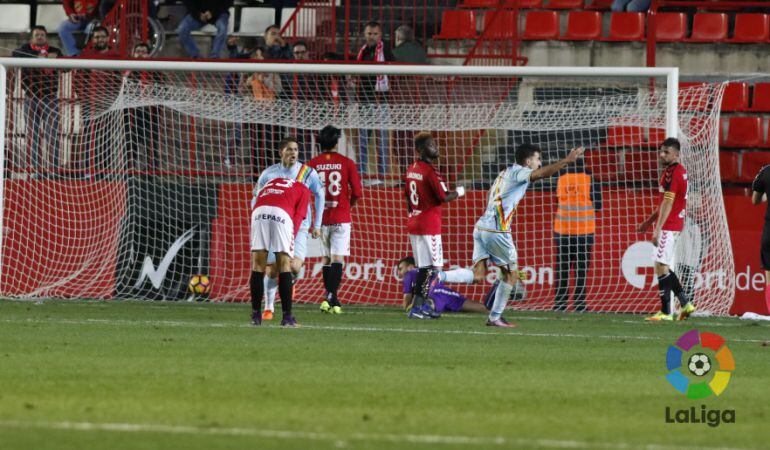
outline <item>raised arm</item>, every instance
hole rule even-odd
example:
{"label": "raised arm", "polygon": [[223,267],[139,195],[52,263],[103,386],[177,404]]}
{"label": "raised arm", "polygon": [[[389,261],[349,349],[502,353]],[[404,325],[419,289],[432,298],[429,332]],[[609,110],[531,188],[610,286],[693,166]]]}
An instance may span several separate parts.
{"label": "raised arm", "polygon": [[584,154],[584,147],[579,147],[572,149],[567,157],[552,164],[540,168],[532,172],[530,176],[530,181],[534,181],[552,176],[568,165],[574,162]]}

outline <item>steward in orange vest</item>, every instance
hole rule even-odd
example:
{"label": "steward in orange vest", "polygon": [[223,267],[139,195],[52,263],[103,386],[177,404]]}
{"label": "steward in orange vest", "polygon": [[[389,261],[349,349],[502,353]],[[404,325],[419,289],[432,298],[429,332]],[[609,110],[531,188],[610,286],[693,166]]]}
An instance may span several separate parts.
{"label": "steward in orange vest", "polygon": [[557,180],[557,192],[558,206],[553,225],[554,241],[556,249],[555,268],[555,298],[553,310],[565,311],[568,305],[570,273],[574,270],[575,275],[574,282],[575,287],[573,301],[575,311],[581,312],[586,310],[585,297],[585,288],[587,272],[589,268],[593,249],[596,226],[596,211],[601,209],[601,190],[594,182],[590,174],[585,171],[582,159],[578,160],[574,166],[570,166],[567,173],[562,174]]}

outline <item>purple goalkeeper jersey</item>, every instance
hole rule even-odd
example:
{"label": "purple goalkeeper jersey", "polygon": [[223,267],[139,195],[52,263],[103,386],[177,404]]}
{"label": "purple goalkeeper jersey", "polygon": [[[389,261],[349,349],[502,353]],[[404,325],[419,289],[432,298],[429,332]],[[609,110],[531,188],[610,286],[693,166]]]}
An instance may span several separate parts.
{"label": "purple goalkeeper jersey", "polygon": [[[462,310],[462,305],[466,299],[462,295],[439,282],[429,292],[429,296],[433,301],[437,312],[458,312]],[[403,294],[412,294],[415,285],[418,272],[417,268],[406,272],[403,281]]]}

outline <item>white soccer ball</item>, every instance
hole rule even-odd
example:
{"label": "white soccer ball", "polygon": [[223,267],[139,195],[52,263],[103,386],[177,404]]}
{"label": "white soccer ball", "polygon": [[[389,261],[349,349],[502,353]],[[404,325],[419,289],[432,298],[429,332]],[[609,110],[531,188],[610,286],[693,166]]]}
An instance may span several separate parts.
{"label": "white soccer ball", "polygon": [[691,373],[697,376],[704,376],[710,371],[711,367],[710,358],[706,355],[701,353],[690,355],[688,367]]}

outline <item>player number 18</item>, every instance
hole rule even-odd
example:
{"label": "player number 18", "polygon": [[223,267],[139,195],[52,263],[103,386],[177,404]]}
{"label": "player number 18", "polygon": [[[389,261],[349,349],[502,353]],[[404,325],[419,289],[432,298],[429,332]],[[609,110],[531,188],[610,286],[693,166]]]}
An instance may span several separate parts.
{"label": "player number 18", "polygon": [[336,196],[340,194],[341,190],[341,181],[342,177],[339,171],[331,171],[328,175],[328,185],[327,182],[326,172],[319,172],[319,175],[330,196]]}

